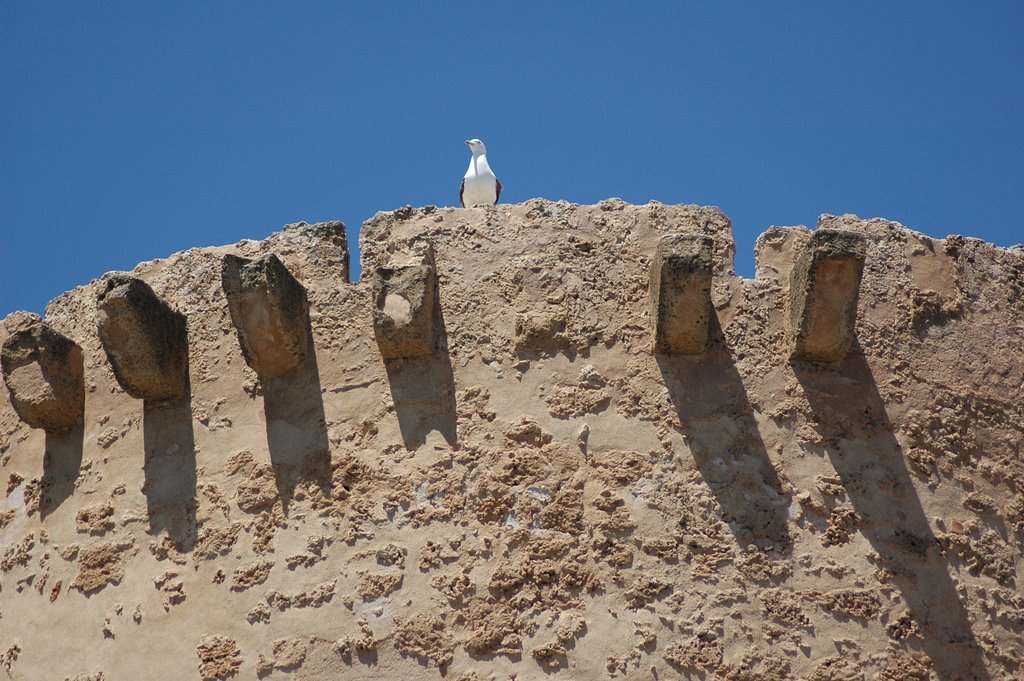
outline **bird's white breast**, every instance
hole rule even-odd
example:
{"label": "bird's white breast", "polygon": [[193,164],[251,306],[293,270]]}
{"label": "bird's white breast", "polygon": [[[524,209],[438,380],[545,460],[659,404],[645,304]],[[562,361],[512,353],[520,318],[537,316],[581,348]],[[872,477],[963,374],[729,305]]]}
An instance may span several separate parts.
{"label": "bird's white breast", "polygon": [[492,205],[496,204],[497,194],[496,190],[497,184],[496,177],[490,168],[484,155],[480,155],[472,159],[464,177],[463,196],[463,202],[466,207],[472,207],[476,205]]}

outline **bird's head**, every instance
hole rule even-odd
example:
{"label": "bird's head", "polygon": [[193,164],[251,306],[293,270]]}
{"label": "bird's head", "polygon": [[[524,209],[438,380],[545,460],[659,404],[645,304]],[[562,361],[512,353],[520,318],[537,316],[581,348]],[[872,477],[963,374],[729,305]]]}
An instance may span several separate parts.
{"label": "bird's head", "polygon": [[474,138],[465,141],[465,143],[470,149],[474,154],[486,154],[486,148],[484,143],[482,140]]}

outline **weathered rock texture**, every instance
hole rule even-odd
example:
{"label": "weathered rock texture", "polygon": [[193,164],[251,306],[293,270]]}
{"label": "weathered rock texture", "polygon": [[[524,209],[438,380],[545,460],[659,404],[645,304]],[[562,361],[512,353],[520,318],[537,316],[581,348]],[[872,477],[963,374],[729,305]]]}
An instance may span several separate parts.
{"label": "weathered rock texture", "polygon": [[158,401],[181,399],[184,395],[187,383],[187,330],[185,318],[156,296],[152,289],[140,278],[113,274],[107,280],[97,299],[97,332],[115,376],[128,394],[139,399]]}
{"label": "weathered rock texture", "polygon": [[831,362],[841,361],[847,354],[854,338],[858,295],[865,258],[865,236],[846,230],[820,229],[813,233],[797,258],[790,277],[790,338],[792,359]]}
{"label": "weathered rock texture", "polygon": [[19,416],[30,426],[53,432],[68,431],[81,422],[84,405],[83,360],[81,348],[71,340],[43,322],[36,322],[18,329],[5,338],[0,355],[0,361],[11,404]]}
{"label": "weathered rock texture", "polygon": [[436,273],[432,246],[427,245],[418,247],[413,252],[390,256],[386,264],[377,265],[372,274],[373,316],[373,329],[382,358],[391,359],[428,356],[433,353],[435,345],[435,320],[437,316]]}
{"label": "weathered rock texture", "polygon": [[305,290],[276,255],[271,253],[254,261],[231,254],[225,255],[222,268],[222,283],[231,315],[245,360],[263,379],[277,378],[293,370],[306,359],[308,342],[309,308]]}
{"label": "weathered rock texture", "polygon": [[710,293],[712,281],[713,260],[712,256],[713,242],[710,237],[691,235],[668,235],[659,240],[650,269],[650,286],[652,326],[655,352],[673,354],[696,354],[704,352],[707,346],[711,305]]}
{"label": "weathered rock texture", "polygon": [[[814,233],[804,228],[772,228],[757,242],[758,277],[743,281],[732,270],[733,243],[728,220],[715,208],[606,201],[591,207],[536,200],[486,209],[411,209],[379,214],[362,228],[365,282],[346,283],[338,234],[296,224],[264,241],[191,251],[141,265],[132,273],[189,319],[189,409],[149,409],[120,390],[96,333],[97,280],[50,303],[46,322],[83,348],[86,396],[73,489],[48,493],[46,454],[53,438],[22,423],[5,396],[0,403],[0,604],[0,661],[13,679],[159,678],[320,679],[652,679],[1016,679],[1024,662],[1024,451],[1024,253],[960,237],[932,239],[888,221],[824,215],[818,229],[846,230],[866,238],[854,340],[840,362],[790,362],[790,275]],[[276,380],[262,382],[244,360],[220,280],[224,255],[256,260],[274,252],[308,293],[311,360]],[[660,236],[701,235],[713,241],[707,348],[695,356],[654,353],[649,272]],[[384,362],[374,336],[373,271],[425,241],[434,245],[439,303],[433,354]]]}

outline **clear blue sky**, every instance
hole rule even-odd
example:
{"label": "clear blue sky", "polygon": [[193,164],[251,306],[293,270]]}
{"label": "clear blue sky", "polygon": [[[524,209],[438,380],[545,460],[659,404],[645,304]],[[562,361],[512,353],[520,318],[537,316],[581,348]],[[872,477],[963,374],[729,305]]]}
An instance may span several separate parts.
{"label": "clear blue sky", "polygon": [[51,298],[104,273],[187,248],[263,237],[289,222],[340,219],[347,224],[353,246],[360,224],[375,212],[410,204],[456,205],[458,185],[469,159],[463,139],[481,136],[510,203],[538,196],[589,204],[614,195],[633,202],[718,204],[734,220],[740,273],[752,275],[755,237],[770,225],[813,224],[822,212],[888,217],[935,236],[960,233],[1007,245],[1023,241],[1024,191],[1024,3],[1016,2],[503,2],[57,2],[0,0],[0,316],[16,309],[41,311]]}

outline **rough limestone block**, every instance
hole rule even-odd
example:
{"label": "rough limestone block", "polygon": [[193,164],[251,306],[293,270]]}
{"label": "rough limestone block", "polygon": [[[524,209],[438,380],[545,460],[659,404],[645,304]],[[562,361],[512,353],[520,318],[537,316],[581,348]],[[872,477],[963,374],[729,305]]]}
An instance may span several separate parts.
{"label": "rough limestone block", "polygon": [[432,249],[428,248],[420,254],[404,257],[395,257],[387,264],[376,268],[373,275],[373,321],[375,337],[383,359],[391,359],[430,356],[434,350],[436,308],[436,273]]}
{"label": "rough limestone block", "polygon": [[517,353],[522,354],[545,351],[554,352],[567,350],[569,346],[569,338],[565,331],[567,325],[564,313],[548,311],[530,311],[516,315],[515,323],[515,349]]}
{"label": "rough limestone block", "polygon": [[21,330],[43,322],[43,319],[36,313],[24,311],[15,311],[8,315],[3,320],[2,324],[9,336]]}
{"label": "rough limestone block", "polygon": [[23,421],[31,426],[51,432],[64,432],[70,430],[82,421],[84,406],[84,366],[82,349],[71,340],[42,321],[17,331],[6,339],[0,352],[0,365],[15,410]]}
{"label": "rough limestone block", "polygon": [[232,255],[225,255],[222,265],[222,286],[226,295],[232,320],[236,328],[244,358],[263,380],[276,378],[288,373],[301,364],[307,357],[309,336],[309,307],[305,289],[273,253],[255,261]]}
{"label": "rough limestone block", "polygon": [[654,337],[654,352],[666,354],[698,354],[704,352],[707,345],[711,303],[710,296],[713,262],[713,240],[708,236],[676,234],[664,236],[659,240],[650,271],[650,289]]}
{"label": "rough limestone block", "polygon": [[185,316],[174,310],[164,301],[141,279],[124,275],[114,275],[107,280],[106,285],[97,297],[97,329],[100,340],[119,383],[130,396],[140,399],[156,401],[177,400],[184,396],[186,388],[188,359],[187,328]]}
{"label": "rough limestone block", "polygon": [[792,359],[831,362],[841,361],[846,355],[854,339],[858,294],[865,258],[866,244],[864,235],[844,230],[821,229],[815,231],[798,257],[790,275],[790,299],[789,338]]}

